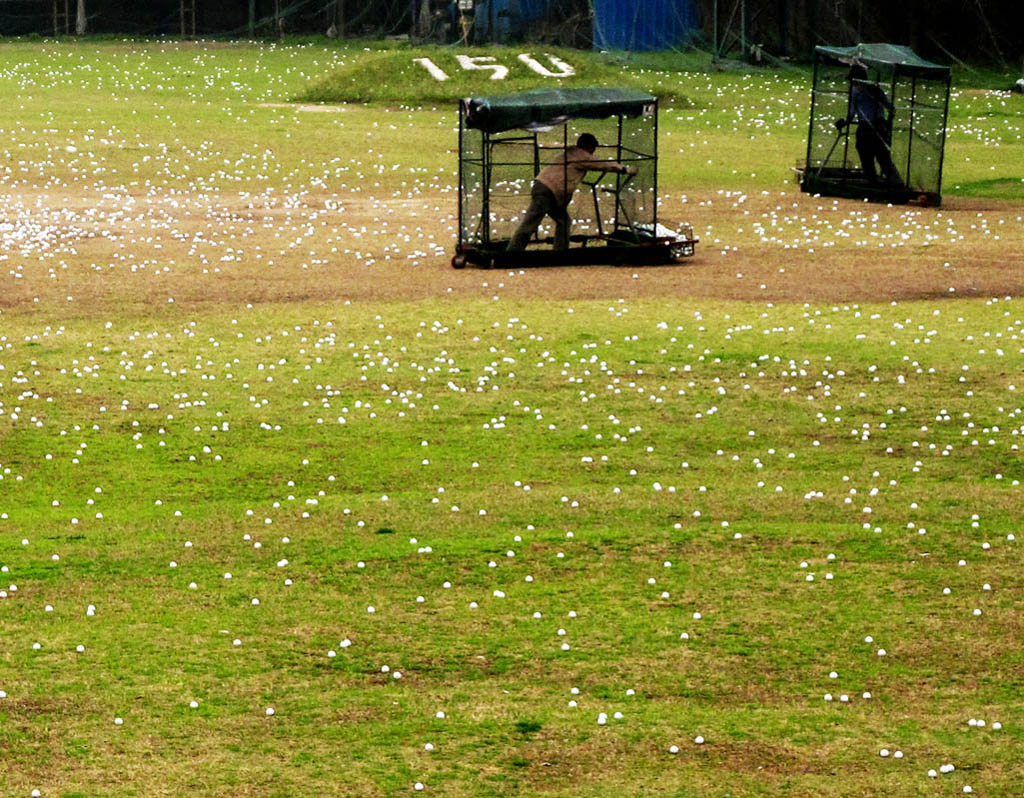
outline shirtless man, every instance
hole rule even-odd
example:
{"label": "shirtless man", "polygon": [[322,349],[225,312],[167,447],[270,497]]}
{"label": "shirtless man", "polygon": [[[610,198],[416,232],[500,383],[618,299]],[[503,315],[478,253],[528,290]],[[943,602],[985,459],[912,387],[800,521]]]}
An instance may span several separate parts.
{"label": "shirtless man", "polygon": [[589,133],[584,133],[578,139],[575,147],[568,148],[561,157],[541,171],[534,180],[531,192],[531,202],[526,214],[509,243],[506,251],[521,251],[525,249],[530,239],[539,226],[545,215],[550,216],[556,223],[555,250],[566,250],[569,244],[569,230],[571,223],[567,207],[587,171],[612,171],[624,174],[636,174],[636,168],[610,160],[593,160],[598,144],[596,137]]}

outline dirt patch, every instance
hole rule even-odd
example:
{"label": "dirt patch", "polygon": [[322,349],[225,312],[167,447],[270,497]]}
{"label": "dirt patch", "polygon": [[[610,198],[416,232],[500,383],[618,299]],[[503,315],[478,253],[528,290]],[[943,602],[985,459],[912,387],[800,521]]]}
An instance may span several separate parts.
{"label": "dirt patch", "polygon": [[16,243],[8,245],[8,269],[21,275],[7,281],[0,307],[13,310],[59,305],[72,313],[149,312],[160,303],[189,308],[216,304],[487,299],[545,299],[558,301],[646,298],[802,303],[880,302],[1020,295],[1024,289],[1024,232],[1020,207],[1007,202],[953,198],[941,209],[894,207],[781,192],[746,196],[717,192],[690,194],[686,204],[666,200],[661,215],[668,222],[689,221],[700,239],[695,256],[678,265],[454,270],[451,266],[457,220],[454,195],[442,192],[410,196],[305,192],[300,197],[174,196],[173,201],[157,196],[95,198],[19,194],[20,207],[31,208],[23,222],[52,230],[51,243],[36,241],[19,252]]}

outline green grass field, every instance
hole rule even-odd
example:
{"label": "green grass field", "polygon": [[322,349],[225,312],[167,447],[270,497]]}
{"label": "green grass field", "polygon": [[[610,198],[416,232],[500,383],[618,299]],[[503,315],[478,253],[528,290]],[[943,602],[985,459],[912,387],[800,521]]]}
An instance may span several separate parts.
{"label": "green grass field", "polygon": [[[616,79],[662,94],[662,201],[672,216],[686,215],[702,238],[695,259],[678,268],[454,272],[456,110],[447,98],[481,90],[476,74],[441,90],[409,63],[425,56],[454,76],[453,51],[315,44],[254,45],[88,42],[4,42],[0,323],[0,794],[18,796],[552,795],[794,796],[1019,794],[1024,702],[1021,551],[1024,234],[1022,100],[959,76],[951,110],[943,209],[907,209],[807,198],[788,180],[806,136],[806,71],[712,73],[694,57],[680,64],[560,51],[585,83]],[[296,103],[363,98],[374,102],[301,110]],[[485,52],[516,71],[516,52]],[[516,89],[544,82],[510,70]],[[362,76],[348,97],[323,94]]]}

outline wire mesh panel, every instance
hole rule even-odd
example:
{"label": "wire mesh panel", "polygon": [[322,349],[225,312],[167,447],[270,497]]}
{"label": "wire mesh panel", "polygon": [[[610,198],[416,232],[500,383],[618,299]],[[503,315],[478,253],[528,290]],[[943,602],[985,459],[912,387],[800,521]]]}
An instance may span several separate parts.
{"label": "wire mesh panel", "polygon": [[618,153],[616,159],[625,165],[634,167],[638,173],[626,182],[620,194],[620,202],[629,215],[632,224],[654,226],[657,220],[657,107],[653,102],[646,108],[641,116],[622,120]]}
{"label": "wire mesh panel", "polygon": [[[836,125],[836,120],[844,120],[848,113],[850,86],[847,69],[837,65],[819,64],[816,70],[812,98],[812,107],[807,164],[808,170],[829,170],[855,168],[856,155],[851,150],[847,129]],[[848,162],[848,156],[852,154],[854,162]]]}
{"label": "wire mesh panel", "polygon": [[469,129],[461,125],[460,130],[460,223],[459,242],[479,244],[487,240],[488,232],[485,222],[484,205],[486,194],[484,147],[485,134],[479,130]]}
{"label": "wire mesh panel", "polygon": [[893,136],[894,150],[897,146],[905,164],[905,180],[908,187],[920,193],[940,195],[941,191],[941,175],[945,134],[947,86],[944,81],[929,80],[914,77],[898,81],[897,92],[897,110]]}
{"label": "wire mesh panel", "polygon": [[489,213],[488,220],[491,242],[510,239],[515,231],[530,202],[531,189],[536,161],[533,135],[518,131],[489,137]]}

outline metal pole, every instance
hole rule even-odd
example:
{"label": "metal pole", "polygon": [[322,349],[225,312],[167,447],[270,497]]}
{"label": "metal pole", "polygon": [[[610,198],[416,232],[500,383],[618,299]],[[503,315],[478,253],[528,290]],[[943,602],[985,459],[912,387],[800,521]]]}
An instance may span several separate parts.
{"label": "metal pole", "polygon": [[248,9],[248,34],[250,39],[255,38],[256,16],[256,0],[249,0]]}
{"label": "metal pole", "polygon": [[464,206],[464,184],[465,180],[463,167],[464,129],[464,121],[465,111],[464,104],[461,100],[459,103],[459,129],[458,142],[459,152],[458,163],[459,175],[458,198],[458,237],[457,242],[460,247],[464,242],[464,237],[463,233],[464,227],[463,204]]}
{"label": "metal pole", "polygon": [[741,42],[741,60],[747,60],[746,30],[746,11],[747,5],[746,0],[741,0],[740,19],[741,32],[740,36]]}
{"label": "metal pole", "polygon": [[727,52],[726,42],[730,34],[741,0],[735,0],[732,6],[728,22],[722,35],[722,41],[721,45],[718,49],[718,52],[723,54]]}
{"label": "metal pole", "polygon": [[941,186],[946,135],[951,77],[951,73],[947,73],[945,84],[945,101],[943,110],[942,133],[940,144],[939,157],[938,180],[936,187],[937,197],[937,204],[941,204]]}
{"label": "metal pole", "polygon": [[[844,185],[848,183],[851,178],[850,159],[849,147],[850,141],[850,123],[852,115],[853,117],[852,105],[853,79],[848,79],[847,96],[847,124],[844,131],[845,135],[844,142],[842,170],[841,175],[841,180]],[[856,137],[854,142],[856,150]]]}
{"label": "metal pole", "polygon": [[802,182],[806,182],[811,168],[811,149],[813,137],[815,98],[817,89],[819,73],[819,59],[815,57],[812,81],[810,117],[808,134],[807,147]]}
{"label": "metal pole", "polygon": [[655,98],[654,107],[654,133],[653,142],[654,146],[653,177],[653,212],[652,221],[654,233],[657,234],[657,215],[659,198],[658,195],[658,102]]}
{"label": "metal pole", "polygon": [[491,240],[490,221],[490,195],[492,160],[492,147],[490,139],[490,134],[486,131],[481,131],[482,153],[482,178],[483,182],[482,203],[482,213],[481,224],[483,235],[483,243],[490,245]]}
{"label": "metal pole", "polygon": [[[915,74],[912,79],[910,108],[909,119],[909,130],[907,140],[907,153],[906,166],[903,172],[905,184],[910,188],[910,183],[914,130],[914,126],[916,99],[917,77]],[[896,113],[895,104],[895,94],[893,98],[894,103],[893,120],[895,122]],[[895,125],[891,125],[891,130],[894,126]]]}
{"label": "metal pole", "polygon": [[713,45],[712,62],[717,62],[719,53],[718,38],[718,16],[719,12],[718,7],[718,0],[714,0],[713,7]]}
{"label": "metal pole", "polygon": [[[615,212],[613,230],[617,231],[619,227],[620,195],[621,187],[621,175],[616,175]],[[620,163],[622,162],[622,138],[623,116],[619,113],[618,118],[616,149],[616,153],[615,160]]]}
{"label": "metal pole", "polygon": [[[567,157],[569,145],[568,122],[562,125],[563,139],[563,145],[561,155],[561,160],[563,172],[562,179],[563,193],[567,188],[568,184],[567,177],[567,173],[568,161]],[[600,213],[595,200],[595,213],[598,218],[599,230],[600,228]],[[565,197],[565,203],[564,207],[567,213],[568,205],[571,201],[573,197]],[[557,247],[558,241],[557,226],[556,224],[555,235],[555,243]],[[567,233],[571,241],[571,222]]]}

